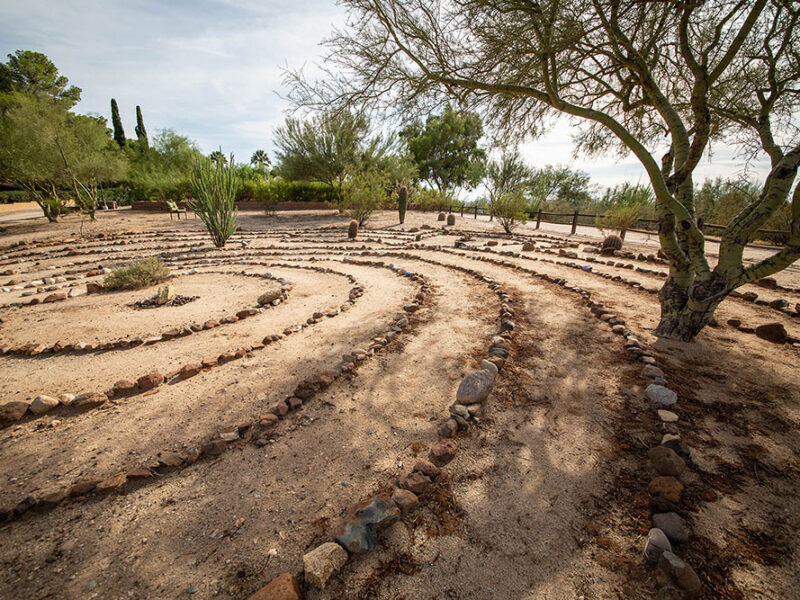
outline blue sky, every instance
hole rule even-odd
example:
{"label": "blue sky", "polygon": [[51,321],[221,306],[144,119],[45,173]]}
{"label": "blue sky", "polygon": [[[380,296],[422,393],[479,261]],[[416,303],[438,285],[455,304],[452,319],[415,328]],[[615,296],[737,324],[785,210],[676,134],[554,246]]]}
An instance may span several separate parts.
{"label": "blue sky", "polygon": [[[325,51],[319,44],[334,26],[344,24],[344,11],[331,0],[290,1],[280,0],[138,0],[0,0],[0,53],[2,57],[18,48],[44,52],[70,81],[84,90],[78,111],[110,116],[110,98],[117,98],[127,136],[134,137],[135,105],[141,105],[149,134],[166,127],[194,139],[206,153],[220,147],[226,153],[233,152],[238,160],[246,161],[255,149],[263,148],[273,155],[272,130],[284,120],[289,103],[282,99],[281,67],[305,67],[309,72]],[[624,180],[645,182],[644,171],[634,159],[611,156],[597,159],[573,158],[568,123],[562,122],[543,138],[524,144],[523,154],[533,166],[560,163],[586,170],[598,185],[612,185]],[[745,166],[731,148],[719,143],[698,168],[696,180],[718,176],[737,176]],[[749,166],[756,176],[767,173],[764,162]]]}

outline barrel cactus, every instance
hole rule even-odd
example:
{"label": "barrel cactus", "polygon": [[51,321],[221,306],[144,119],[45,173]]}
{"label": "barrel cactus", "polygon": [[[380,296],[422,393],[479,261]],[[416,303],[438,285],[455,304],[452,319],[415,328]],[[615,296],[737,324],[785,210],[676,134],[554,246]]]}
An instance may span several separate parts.
{"label": "barrel cactus", "polygon": [[398,197],[398,203],[399,221],[401,225],[404,223],[406,213],[408,197],[408,190],[406,186],[402,186],[399,190]]}
{"label": "barrel cactus", "polygon": [[349,225],[348,234],[349,239],[354,239],[357,237],[359,226],[358,221],[352,220]]}
{"label": "barrel cactus", "polygon": [[455,225],[455,215],[453,214],[449,214],[447,217],[447,221],[446,221],[448,226],[452,226]]}
{"label": "barrel cactus", "polygon": [[445,213],[441,212],[440,212],[438,216],[438,221],[445,221],[446,217]]}
{"label": "barrel cactus", "polygon": [[603,240],[602,247],[602,254],[611,254],[615,251],[621,250],[623,245],[623,241],[621,237],[616,235],[609,235]]}

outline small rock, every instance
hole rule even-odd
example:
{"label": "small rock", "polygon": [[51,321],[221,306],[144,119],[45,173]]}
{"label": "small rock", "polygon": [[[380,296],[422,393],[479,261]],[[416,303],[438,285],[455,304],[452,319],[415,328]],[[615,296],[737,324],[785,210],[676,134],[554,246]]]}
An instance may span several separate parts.
{"label": "small rock", "polygon": [[671,449],[662,445],[650,449],[648,455],[656,471],[659,475],[676,476],[680,475],[686,468],[685,463],[681,457]]}
{"label": "small rock", "polygon": [[266,585],[250,597],[249,600],[301,600],[300,590],[296,578],[290,573],[286,572],[277,576]]}
{"label": "small rock", "polygon": [[220,433],[220,439],[221,439],[227,442],[231,442],[236,440],[240,438],[238,431],[233,431],[229,432],[224,432]]}
{"label": "small rock", "polygon": [[659,368],[653,365],[649,364],[642,369],[642,376],[646,378],[655,377],[663,377],[664,375],[663,371]]}
{"label": "small rock", "polygon": [[346,562],[348,557],[347,553],[339,544],[332,542],[326,542],[303,556],[303,561],[305,577],[305,581],[322,589],[324,589],[329,578],[336,572],[342,568]]}
{"label": "small rock", "polygon": [[480,370],[485,370],[491,372],[494,377],[498,374],[498,369],[497,365],[489,360],[483,359],[480,364],[479,367]]}
{"label": "small rock", "polygon": [[679,456],[688,460],[691,456],[691,449],[678,437],[672,437],[674,438],[662,440],[661,445],[674,451]]}
{"label": "small rock", "polygon": [[433,479],[437,478],[441,474],[441,470],[429,461],[422,459],[416,462],[413,468],[413,471],[419,472]]}
{"label": "small rock", "polygon": [[684,544],[688,543],[689,536],[688,531],[679,515],[674,512],[668,512],[664,513],[657,513],[652,515],[652,521],[654,526],[664,532],[671,542],[680,544]]}
{"label": "small rock", "polygon": [[281,290],[280,289],[276,290],[272,290],[264,293],[258,298],[258,303],[263,306],[270,304],[275,300],[281,298]]}
{"label": "small rock", "polygon": [[158,454],[158,458],[160,465],[168,467],[178,467],[182,465],[184,461],[184,457],[180,454],[176,452],[172,451],[164,451]]}
{"label": "small rock", "polygon": [[653,402],[661,406],[673,406],[677,401],[677,394],[673,391],[661,385],[655,384],[649,384],[645,391],[648,398]]}
{"label": "small rock", "polygon": [[187,364],[181,368],[180,373],[181,378],[186,379],[198,374],[201,370],[202,366],[198,364]]}
{"label": "small rock", "polygon": [[58,292],[49,295],[43,299],[42,303],[50,303],[58,301],[67,300],[67,292]]}
{"label": "small rock", "polygon": [[63,405],[68,406],[73,403],[75,399],[75,395],[68,393],[63,393],[58,396],[59,400]]}
{"label": "small rock", "polygon": [[13,423],[19,421],[28,409],[29,403],[22,401],[12,401],[0,406],[0,423],[7,424]]}
{"label": "small rock", "polygon": [[775,322],[757,326],[754,333],[760,338],[775,343],[782,344],[787,341],[788,335],[783,324],[776,322]]}
{"label": "small rock", "polygon": [[400,508],[403,513],[407,513],[417,505],[419,501],[418,496],[409,490],[399,488],[394,490],[391,498],[396,505]]}
{"label": "small rock", "polygon": [[89,392],[77,396],[71,405],[81,408],[92,408],[104,404],[108,399],[105,393],[98,392]]}
{"label": "small rock", "polygon": [[430,451],[430,456],[431,462],[440,467],[452,461],[458,450],[458,445],[456,441],[451,439],[442,439],[433,445]]}
{"label": "small rock", "polygon": [[666,423],[673,423],[678,422],[679,418],[677,414],[671,411],[660,409],[656,411],[658,415],[661,420]]}
{"label": "small rock", "polygon": [[29,410],[36,415],[41,415],[55,408],[60,403],[58,399],[45,395],[41,395],[36,397],[30,405]]}
{"label": "small rock", "polygon": [[408,490],[417,494],[421,494],[427,489],[431,482],[431,480],[428,476],[418,472],[412,472],[399,480],[398,487]]}
{"label": "small rock", "polygon": [[440,425],[438,429],[438,434],[440,438],[452,438],[456,436],[458,429],[458,425],[457,421],[453,418],[449,418]]}
{"label": "small rock", "polygon": [[661,529],[655,528],[651,528],[648,534],[644,552],[645,558],[648,562],[657,563],[661,555],[665,551],[670,551],[672,550],[670,542],[665,533]]}
{"label": "small rock", "polygon": [[482,369],[469,374],[463,379],[458,388],[456,401],[460,404],[468,404],[481,403],[485,401],[492,389],[494,384],[494,374],[490,371]]}
{"label": "small rock", "polygon": [[131,393],[137,390],[137,383],[131,380],[126,379],[122,379],[114,383],[112,389],[115,395],[123,395]]}
{"label": "small rock", "polygon": [[685,592],[688,598],[697,598],[700,596],[702,589],[699,578],[692,568],[670,551],[664,551],[661,556],[658,563],[659,569],[673,579]]}
{"label": "small rock", "polygon": [[660,476],[653,479],[648,486],[649,491],[651,495],[663,498],[674,503],[679,502],[681,493],[683,489],[683,484],[675,478],[670,476]]}
{"label": "small rock", "polygon": [[158,386],[164,381],[164,377],[161,373],[157,372],[153,372],[138,378],[137,383],[139,389],[144,391],[149,390]]}

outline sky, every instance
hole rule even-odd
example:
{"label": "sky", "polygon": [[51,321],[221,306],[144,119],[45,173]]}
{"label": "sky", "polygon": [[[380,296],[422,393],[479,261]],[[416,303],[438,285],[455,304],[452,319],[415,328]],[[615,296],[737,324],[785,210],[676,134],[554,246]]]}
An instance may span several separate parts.
{"label": "sky", "polygon": [[[117,98],[127,137],[134,138],[135,106],[140,104],[148,134],[167,127],[194,140],[205,153],[220,148],[227,154],[233,152],[238,161],[247,161],[255,149],[264,149],[273,157],[272,130],[283,122],[290,108],[282,82],[282,68],[304,68],[312,73],[326,51],[319,43],[337,26],[344,25],[345,11],[332,0],[49,0],[0,0],[0,58],[18,49],[41,51],[84,93],[76,111],[110,117],[110,98]],[[644,171],[635,159],[612,156],[589,159],[574,156],[569,124],[564,120],[544,137],[524,144],[521,150],[530,165],[563,164],[588,172],[598,186],[609,186],[626,181],[646,183]],[[738,177],[745,165],[731,147],[717,144],[712,155],[705,157],[696,172],[695,181],[710,177]],[[765,161],[748,165],[752,175],[764,177],[768,170]]]}

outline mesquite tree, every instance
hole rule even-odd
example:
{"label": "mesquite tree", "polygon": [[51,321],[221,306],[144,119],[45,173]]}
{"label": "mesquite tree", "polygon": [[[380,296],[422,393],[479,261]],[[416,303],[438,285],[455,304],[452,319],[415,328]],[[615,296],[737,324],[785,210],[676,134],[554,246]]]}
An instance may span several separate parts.
{"label": "mesquite tree", "polygon": [[[344,0],[350,11],[349,25],[327,41],[333,51],[326,57],[327,77],[318,82],[304,81],[300,73],[292,74],[294,99],[301,105],[371,105],[405,115],[443,105],[455,97],[463,106],[480,111],[496,127],[536,135],[559,114],[568,115],[577,127],[578,148],[591,154],[614,150],[632,154],[642,163],[654,191],[661,247],[670,260],[669,276],[660,292],[661,318],[656,335],[690,341],[709,321],[720,302],[738,286],[780,271],[800,257],[800,191],[794,185],[800,159],[800,135],[792,120],[800,98],[800,44],[798,22],[800,7],[791,0],[571,0],[462,0]],[[764,153],[772,165],[759,196],[734,218],[723,233],[718,262],[710,265],[695,210],[693,173],[714,140],[736,145],[753,156]],[[756,264],[743,264],[743,249],[756,230],[792,196],[791,240],[779,251]]]}

